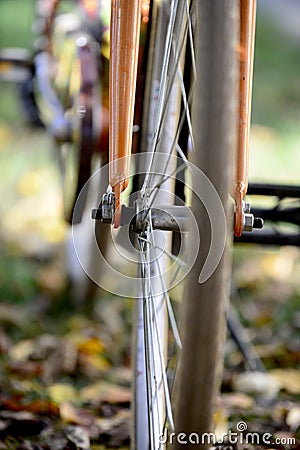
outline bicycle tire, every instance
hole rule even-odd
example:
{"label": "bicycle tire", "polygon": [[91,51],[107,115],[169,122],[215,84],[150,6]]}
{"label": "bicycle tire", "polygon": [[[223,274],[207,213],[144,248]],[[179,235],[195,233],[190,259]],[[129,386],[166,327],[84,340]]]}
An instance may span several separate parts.
{"label": "bicycle tire", "polygon": [[[212,416],[217,393],[221,383],[224,341],[226,334],[226,312],[229,300],[229,289],[231,272],[230,251],[232,231],[233,208],[229,201],[232,186],[234,157],[236,149],[237,128],[238,82],[238,62],[239,16],[238,2],[230,0],[219,1],[209,0],[202,0],[197,5],[197,19],[200,32],[199,43],[196,49],[196,61],[201,69],[194,96],[199,100],[194,105],[193,115],[198,127],[195,137],[195,147],[203,150],[193,155],[194,163],[203,170],[213,183],[222,202],[227,219],[227,244],[221,260],[216,270],[206,282],[200,285],[198,281],[199,273],[209,249],[205,242],[187,279],[185,297],[183,304],[183,346],[177,410],[177,425],[179,430],[184,430],[187,434],[196,432],[200,436],[213,430]],[[201,235],[208,235],[211,227],[203,207],[194,196],[192,203],[193,212],[197,219]],[[207,448],[210,442],[204,442],[200,448]],[[189,352],[189,348],[196,348],[195,353]],[[194,447],[188,444],[187,448]]]}
{"label": "bicycle tire", "polygon": [[[170,328],[171,319],[164,308],[159,332],[161,337],[154,338],[157,326],[153,318],[156,314],[155,297],[155,276],[147,277],[145,284],[150,280],[152,292],[146,299],[144,294],[137,303],[135,347],[136,354],[140,356],[140,361],[135,368],[134,424],[140,429],[135,429],[131,448],[142,450],[165,448],[167,441],[161,440],[167,427],[172,432],[169,400],[175,403],[175,432],[196,433],[200,436],[212,431],[212,415],[222,363],[222,349],[226,327],[226,307],[228,303],[230,270],[230,249],[231,241],[229,236],[224,253],[216,270],[205,283],[199,284],[199,274],[203,269],[211,243],[209,239],[201,244],[200,251],[185,282],[186,287],[182,307],[182,322],[181,327],[183,342],[178,378],[175,382],[172,397],[165,391],[165,374],[149,370],[151,358],[155,366],[155,359],[163,359],[159,353],[165,353],[168,342],[166,329]],[[225,0],[221,3],[216,0],[190,1],[189,15],[185,23],[185,43],[196,34],[197,40],[192,43],[197,73],[193,75],[195,90],[183,95],[185,108],[189,96],[193,93],[192,117],[187,121],[196,125],[191,161],[211,180],[221,201],[227,220],[223,231],[228,237],[232,231],[232,209],[229,200],[231,189],[233,157],[236,146],[237,126],[238,72],[238,30],[239,24],[238,1]],[[211,226],[205,207],[193,193],[191,210],[196,220],[201,236],[210,236]],[[182,16],[187,14],[186,6],[189,2],[167,0],[160,3],[160,11],[165,7],[173,12],[176,7],[178,15],[172,18],[173,26],[170,39],[182,32],[176,28],[178,23],[182,25]],[[160,144],[164,133],[162,124],[156,137],[147,137],[151,147],[155,139]],[[158,426],[154,425],[155,409],[159,415],[164,415],[163,420],[158,419]],[[179,58],[172,57],[179,65],[179,59],[184,59],[184,50]],[[164,98],[171,102],[170,88]],[[165,74],[167,81],[172,70],[168,68]],[[154,43],[153,54],[159,54],[159,50]],[[151,349],[155,341],[160,350]],[[159,398],[158,405],[153,402],[154,397]],[[151,312],[145,311],[152,302]],[[166,115],[167,107],[162,106],[162,110]],[[192,448],[187,441],[185,448]],[[199,448],[208,448],[205,443]],[[189,29],[196,24],[194,31]],[[174,134],[180,135],[177,128]],[[164,391],[161,395],[158,386]],[[168,56],[172,58],[170,48]],[[167,293],[162,293],[165,300]],[[154,82],[151,78],[148,85]],[[180,109],[179,101],[176,109]]]}

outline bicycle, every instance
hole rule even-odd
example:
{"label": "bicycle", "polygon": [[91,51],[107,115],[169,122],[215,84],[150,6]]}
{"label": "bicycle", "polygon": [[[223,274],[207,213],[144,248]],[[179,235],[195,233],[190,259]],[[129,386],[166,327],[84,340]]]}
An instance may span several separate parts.
{"label": "bicycle", "polygon": [[[162,448],[166,425],[173,431],[175,425],[187,433],[196,432],[202,435],[211,429],[212,412],[217,383],[226,305],[225,292],[229,277],[228,249],[223,253],[226,236],[231,231],[230,220],[232,209],[228,204],[231,164],[236,136],[236,111],[238,99],[238,2],[224,2],[221,7],[214,2],[200,2],[167,1],[159,2],[112,2],[110,100],[110,161],[109,174],[101,171],[101,182],[110,186],[94,214],[95,218],[113,224],[116,229],[121,223],[137,233],[136,243],[138,255],[140,289],[133,295],[141,299],[136,302],[135,374],[134,379],[135,387],[133,448]],[[141,198],[130,199],[128,208],[121,204],[121,193],[128,185],[131,147],[138,48],[140,10],[143,6],[148,29],[149,52],[145,54],[148,77],[146,81],[140,147],[148,150],[141,156],[135,158],[135,171],[145,176],[139,188]],[[245,68],[246,87],[240,96],[248,104],[241,110],[248,115],[245,126],[241,127],[243,151],[238,155],[240,164],[235,187],[236,212],[235,231],[239,236],[243,226],[250,231],[257,223],[243,203],[247,182],[246,171],[251,82],[251,64],[253,53],[254,4],[245,2],[246,20],[245,27],[252,32],[248,46],[249,62]],[[175,279],[169,283],[161,276],[168,272],[168,259],[173,260],[171,237],[160,233],[155,237],[154,228],[185,232],[186,223],[194,219],[193,236],[208,235],[211,227],[205,209],[211,214],[213,226],[212,252],[207,241],[195,253],[193,243],[189,245],[188,252],[193,254],[195,261],[186,260],[181,263],[183,274],[174,269]],[[167,287],[173,286],[186,276],[191,266],[186,293],[189,302],[184,301],[183,349],[192,347],[189,342],[198,343],[199,351],[196,360],[191,352],[182,351],[179,380],[171,389],[165,369],[166,349],[170,346],[172,351],[166,362],[172,372],[177,372],[174,347],[182,347]],[[81,220],[90,182],[82,188],[82,181],[75,195],[77,199],[73,216],[73,225]],[[75,247],[82,265],[94,281],[98,282],[98,267],[95,271],[85,261],[86,247],[80,248],[77,243],[82,239],[74,231]],[[199,180],[185,192],[181,184],[190,185],[187,175],[183,176],[182,166],[190,170]],[[64,114],[57,114],[58,108],[55,115],[59,119],[59,140],[64,140]],[[90,139],[93,134],[87,109],[82,111],[82,120],[88,120],[86,137]],[[186,239],[183,232],[175,260],[184,259],[183,244]],[[171,392],[178,395],[177,414],[173,420]],[[181,194],[170,203],[170,194],[175,188]],[[184,205],[184,197],[192,198],[189,213]],[[205,372],[190,379],[191,370],[196,370]],[[197,301],[199,295],[205,299],[209,294],[211,303]],[[200,48],[194,38],[198,31],[202,40]],[[91,89],[97,84],[96,78],[91,79],[87,74]],[[83,153],[93,146],[86,142],[82,144]],[[199,122],[199,129],[195,134],[192,128],[194,121]],[[124,284],[118,294],[129,295]],[[196,152],[197,148],[211,148],[210,152]],[[195,186],[200,187],[200,197],[205,206],[199,200]],[[169,325],[174,336],[167,340]],[[199,288],[198,279],[201,267],[202,283]],[[179,158],[170,155],[176,147]],[[158,261],[156,253],[165,245]],[[197,322],[201,317],[205,318],[200,328]],[[211,125],[222,131],[214,134]],[[211,315],[214,319],[211,324],[206,318]],[[214,94],[215,85],[219,90],[219,95]],[[90,101],[96,94],[90,90]],[[45,61],[41,61],[41,71],[45,66]],[[43,76],[38,73],[37,78],[43,81]],[[124,53],[117,50],[124,45]],[[216,38],[214,26],[220,35]],[[128,79],[122,77],[124,73],[129,74]],[[201,68],[200,77],[198,73],[198,63]],[[172,206],[175,201],[182,206]],[[206,260],[208,251],[212,257]],[[105,265],[106,256],[100,263]]]}
{"label": "bicycle", "polygon": [[[98,3],[89,6],[89,2],[78,2],[76,12],[73,7],[68,11],[60,11],[60,6],[63,2],[56,0],[39,0],[36,4],[36,18],[34,26],[37,35],[34,54],[16,49],[2,49],[0,56],[0,61],[3,68],[1,76],[17,82],[22,74],[20,89],[22,101],[26,111],[29,122],[34,125],[44,126],[53,139],[55,154],[60,169],[65,219],[70,224],[76,199],[85,183],[91,175],[91,171],[105,162],[108,151],[107,120],[107,101],[101,87],[105,86],[108,68],[107,56],[105,54],[105,18],[100,21]],[[85,275],[76,259],[69,237],[67,244],[67,264],[70,280],[70,289],[72,298],[81,305],[88,299],[94,296],[95,287]],[[90,236],[86,236],[84,224],[89,210],[87,204],[92,193],[90,192],[81,204],[77,227],[85,246],[89,247]],[[85,264],[94,264],[92,251],[85,260]],[[100,234],[104,247],[105,239],[101,224],[99,224]],[[87,308],[91,307],[91,302],[86,302]]]}
{"label": "bicycle", "polygon": [[[151,4],[151,30],[147,72],[150,78],[146,83],[146,105],[142,114],[146,119],[141,148],[145,149],[144,157],[134,158],[136,173],[144,175],[139,191],[139,199],[129,199],[129,206],[122,205],[121,194],[128,187],[133,117],[140,2],[112,1],[110,99],[110,162],[108,183],[110,187],[93,213],[93,218],[113,224],[115,228],[126,225],[137,234],[141,288],[133,294],[137,299],[136,308],[134,429],[132,447],[140,449],[165,448],[165,432],[184,431],[186,437],[196,433],[200,437],[211,431],[213,406],[220,377],[221,350],[225,329],[225,312],[228,299],[228,285],[230,276],[229,247],[232,223],[234,207],[228,203],[228,195],[232,192],[231,181],[235,179],[235,234],[240,236],[243,228],[250,232],[254,227],[261,228],[262,222],[253,216],[243,201],[247,186],[247,151],[251,101],[251,85],[255,16],[255,1],[227,2],[202,1],[198,2],[169,1]],[[211,235],[211,242],[206,241],[194,252],[194,241],[188,247],[188,252],[195,260],[185,259],[181,246],[185,238],[182,234],[179,254],[187,285],[183,302],[183,339],[181,343],[168,291],[177,284],[180,275],[167,273],[168,259],[178,261],[178,255],[172,256],[171,238],[161,234],[155,235],[155,229],[186,232],[189,210],[194,218],[194,237]],[[237,118],[238,98],[242,125],[239,129],[240,150],[237,156],[237,172],[235,177],[231,174],[237,134]],[[177,175],[183,173],[183,168],[192,171],[177,181],[182,199],[171,197]],[[239,41],[244,56],[240,65],[240,94],[238,90]],[[182,348],[180,367],[175,356],[174,347]],[[168,381],[169,371],[173,373],[179,372],[179,381]],[[121,289],[113,289],[116,294],[126,295],[125,278]],[[172,407],[174,393],[177,398],[177,412],[173,416]],[[184,207],[184,196],[192,202],[189,208]],[[239,38],[239,17],[241,17],[241,42]],[[92,278],[99,282],[95,273],[88,272]],[[186,185],[191,192],[184,192],[182,184]],[[202,442],[201,448],[207,448],[208,442]],[[171,155],[176,149],[179,159]],[[191,189],[189,176],[195,182]],[[196,122],[198,127],[194,133],[193,126]],[[169,347],[171,354],[165,356]],[[197,354],[191,351],[197,347]],[[180,447],[178,440],[174,447]],[[172,278],[168,285],[168,275]]]}
{"label": "bicycle", "polygon": [[[130,86],[119,90],[126,93],[123,108],[119,113],[110,108],[111,120],[111,142],[119,135],[124,142],[123,152],[113,145],[110,160],[110,179],[107,167],[100,171],[104,188],[97,187],[96,209],[93,213],[97,226],[105,221],[129,232],[131,240],[122,243],[129,254],[138,252],[134,263],[139,265],[140,275],[133,280],[142,284],[132,295],[136,297],[135,344],[136,365],[134,375],[135,387],[133,449],[164,448],[165,432],[183,431],[188,435],[195,433],[201,436],[210,431],[220,369],[230,273],[229,249],[231,241],[233,215],[233,205],[228,202],[228,193],[236,197],[235,231],[238,236],[243,228],[249,231],[263,224],[249,212],[249,205],[242,202],[247,186],[247,149],[250,112],[251,84],[255,15],[255,1],[223,1],[222,6],[216,1],[186,1],[174,0],[159,2],[113,2],[112,49],[116,51],[116,61],[112,63],[111,92],[111,105],[117,105],[122,97],[115,89],[122,77],[113,69],[121,66],[125,55],[119,55],[115,37],[121,45],[125,35],[119,33],[117,24],[123,7],[133,19],[132,33],[129,26],[125,30],[127,47],[137,55],[137,45],[139,33],[139,8],[144,8],[143,19],[147,29],[145,60],[148,64],[142,116],[140,149],[148,150],[141,156],[131,156],[135,164],[134,173],[142,175],[142,182],[134,176],[133,183],[141,193],[130,196],[127,207],[120,195],[129,182],[133,105],[137,61],[127,54],[127,60],[132,67]],[[184,278],[192,265],[185,294],[189,301],[183,301],[183,339],[181,343],[167,287],[172,287]],[[231,175],[237,130],[236,118],[239,98],[247,104],[240,109],[246,123],[240,129],[240,141],[244,150],[239,154],[239,170],[236,176]],[[203,237],[213,233],[211,246],[215,252],[213,261],[207,265],[210,242],[201,242],[200,253],[190,241],[186,257],[183,248],[187,239],[186,230],[192,222],[192,235],[198,240],[197,229]],[[89,183],[82,189],[78,189],[73,223],[80,221],[86,200],[87,189],[93,183]],[[99,279],[98,268],[87,267],[85,260],[86,248],[79,249],[75,231],[75,246],[82,264],[92,279],[102,286],[105,281]],[[247,87],[238,93],[238,76],[239,52],[247,47],[248,63],[240,74],[240,83]],[[239,5],[246,19],[243,30],[250,32],[249,42],[239,44]],[[180,260],[181,274],[175,267],[168,282],[168,263]],[[183,347],[180,364],[175,357],[174,347]],[[125,283],[117,293],[130,296]],[[179,381],[170,381],[169,372],[179,374]],[[171,411],[175,395],[178,399],[175,414]],[[178,151],[177,158],[166,153],[165,149]],[[114,127],[114,123],[127,129],[126,134]],[[197,358],[189,349],[198,345]],[[173,234],[161,231],[156,235],[156,229],[172,230]],[[166,348],[171,346],[171,354],[165,358]],[[107,278],[107,288],[111,291],[111,279]],[[198,280],[200,272],[204,283],[199,285]],[[101,199],[103,191],[109,183],[110,187]],[[94,221],[88,220],[90,227],[94,230]],[[226,252],[222,252],[228,233]],[[230,182],[235,178],[235,193]],[[211,225],[206,210],[213,216]],[[191,177],[198,179],[191,187]],[[90,85],[94,86],[98,82],[94,78]],[[195,150],[210,148],[210,152]],[[192,253],[196,261],[189,260]],[[83,111],[83,119],[89,115]],[[196,121],[197,130],[192,129]]]}

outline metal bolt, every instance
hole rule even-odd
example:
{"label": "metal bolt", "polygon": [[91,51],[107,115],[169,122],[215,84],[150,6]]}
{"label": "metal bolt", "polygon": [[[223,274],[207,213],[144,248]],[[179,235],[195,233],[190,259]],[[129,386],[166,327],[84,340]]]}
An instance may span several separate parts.
{"label": "metal bolt", "polygon": [[245,213],[250,213],[251,209],[251,205],[250,202],[244,202],[244,208],[243,208]]}
{"label": "metal bolt", "polygon": [[253,229],[254,222],[254,218],[253,214],[249,214],[247,213],[245,214],[244,215],[244,223],[243,230],[246,231],[251,232]]}

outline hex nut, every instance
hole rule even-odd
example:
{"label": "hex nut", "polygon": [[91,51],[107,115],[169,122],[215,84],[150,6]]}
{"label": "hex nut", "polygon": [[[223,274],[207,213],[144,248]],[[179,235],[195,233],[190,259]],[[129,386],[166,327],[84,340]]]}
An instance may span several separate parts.
{"label": "hex nut", "polygon": [[244,222],[243,231],[247,231],[250,232],[253,230],[254,220],[254,216],[255,215],[246,213],[245,215],[244,213]]}

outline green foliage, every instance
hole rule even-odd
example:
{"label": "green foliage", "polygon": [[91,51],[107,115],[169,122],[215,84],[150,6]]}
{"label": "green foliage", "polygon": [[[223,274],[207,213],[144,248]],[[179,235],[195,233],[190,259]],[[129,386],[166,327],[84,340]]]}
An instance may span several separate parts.
{"label": "green foliage", "polygon": [[300,44],[288,38],[280,32],[276,26],[265,18],[259,16],[257,22],[256,39],[254,71],[253,116],[253,122],[281,129],[291,124],[299,124],[300,116],[300,86],[299,82],[300,64]]}
{"label": "green foliage", "polygon": [[35,0],[1,0],[0,5],[0,47],[17,47],[32,48],[34,36],[31,30],[34,15],[34,10]]}
{"label": "green foliage", "polygon": [[34,265],[24,258],[20,257],[14,257],[2,254],[0,261],[0,299],[9,301],[10,302],[23,303],[33,298],[37,294],[38,290],[34,274],[35,270]]}

